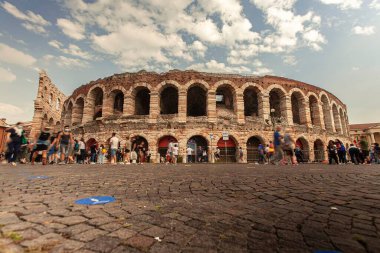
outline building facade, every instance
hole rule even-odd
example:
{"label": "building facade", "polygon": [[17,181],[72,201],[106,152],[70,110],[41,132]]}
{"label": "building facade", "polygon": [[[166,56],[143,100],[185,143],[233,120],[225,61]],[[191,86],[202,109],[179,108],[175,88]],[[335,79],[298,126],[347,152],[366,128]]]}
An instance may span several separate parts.
{"label": "building facade", "polygon": [[352,124],[348,127],[350,127],[350,135],[353,140],[357,143],[359,143],[362,139],[366,140],[369,144],[378,143],[380,143],[380,123],[370,123],[366,124]]}
{"label": "building facade", "polygon": [[30,127],[29,139],[33,139],[36,134],[40,131],[42,127],[47,125],[53,128],[54,132],[60,131],[61,125],[61,118],[63,103],[66,99],[66,97],[52,82],[45,71],[41,71],[39,74],[39,84],[36,98],[34,102],[34,114]]}
{"label": "building facade", "polygon": [[[158,162],[160,155],[164,156],[169,142],[173,141],[179,144],[179,155],[186,161],[186,148],[190,145],[195,148],[200,147],[207,150],[210,161],[213,160],[212,154],[217,146],[226,161],[237,161],[238,148],[241,147],[244,153],[243,162],[257,161],[257,145],[268,144],[272,139],[274,125],[282,125],[284,130],[292,135],[304,152],[306,159],[313,161],[325,160],[325,147],[328,141],[338,139],[345,143],[349,143],[349,135],[347,107],[334,95],[320,88],[301,82],[280,77],[270,76],[263,77],[205,73],[201,72],[172,70],[166,73],[143,72],[118,74],[91,82],[78,88],[64,102],[60,121],[60,125],[70,125],[78,138],[83,137],[88,145],[95,142],[106,144],[114,131],[121,140],[127,137],[144,144],[145,148],[149,148],[153,161]],[[222,140],[223,133],[229,140]],[[56,123],[59,119],[54,117]]]}
{"label": "building facade", "polygon": [[5,152],[6,148],[7,134],[9,134],[5,132],[8,127],[6,121],[6,119],[2,118],[0,120],[0,153]]}

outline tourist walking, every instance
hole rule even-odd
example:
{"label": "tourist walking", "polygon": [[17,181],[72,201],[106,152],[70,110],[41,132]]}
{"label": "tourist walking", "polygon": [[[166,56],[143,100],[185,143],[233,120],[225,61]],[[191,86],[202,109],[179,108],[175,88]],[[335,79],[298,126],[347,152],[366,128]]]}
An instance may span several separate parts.
{"label": "tourist walking", "polygon": [[207,162],[206,163],[208,162],[208,156],[207,152],[206,147],[205,147],[202,152],[203,162]]}
{"label": "tourist walking", "polygon": [[192,163],[192,154],[194,150],[193,150],[189,145],[186,150],[187,156],[187,163]]}
{"label": "tourist walking", "polygon": [[131,142],[129,136],[126,136],[125,145],[124,160],[124,161],[126,164],[130,164],[130,160],[132,159],[130,159],[131,147]]}
{"label": "tourist walking", "polygon": [[239,161],[241,164],[244,160],[244,155],[242,147],[239,147]]}
{"label": "tourist walking", "polygon": [[34,165],[36,159],[40,152],[42,153],[42,164],[45,165],[47,164],[47,151],[54,146],[54,143],[50,144],[50,138],[51,134],[50,132],[51,128],[47,126],[45,126],[39,134],[36,134],[33,144],[30,146],[34,146],[33,153],[31,160],[31,164]]}
{"label": "tourist walking", "polygon": [[90,155],[91,153],[90,159],[90,163],[92,164],[96,164],[97,158],[96,160],[97,152],[97,144],[96,142],[92,144],[90,148]]}
{"label": "tourist walking", "polygon": [[297,158],[297,163],[304,163],[304,157],[303,152],[299,146],[297,145],[294,151],[295,152],[296,160]]}
{"label": "tourist walking", "polygon": [[282,142],[283,137],[280,132],[281,130],[281,126],[277,126],[275,131],[274,134],[274,138],[273,142],[274,152],[273,158],[271,162],[273,164],[277,165],[279,161],[283,158]]}
{"label": "tourist walking", "polygon": [[331,165],[333,160],[334,160],[336,164],[339,164],[339,162],[337,154],[337,148],[333,141],[331,140],[330,140],[327,147],[329,162],[330,166]]}
{"label": "tourist walking", "polygon": [[265,159],[266,161],[265,154],[265,149],[263,145],[261,144],[259,144],[258,147],[258,163],[261,164],[265,164]]}
{"label": "tourist walking", "polygon": [[173,164],[175,164],[176,166],[178,158],[178,153],[179,149],[178,144],[174,144],[172,148],[173,156]]}
{"label": "tourist walking", "polygon": [[354,144],[350,144],[350,146],[348,150],[349,154],[351,158],[351,162],[356,165],[358,165],[360,161],[360,152],[359,148],[357,148]]}
{"label": "tourist walking", "polygon": [[10,140],[8,143],[7,161],[14,166],[16,166],[16,162],[19,154],[22,142],[23,127],[21,122],[19,122],[13,127],[9,128],[4,131],[10,134],[9,136]]}
{"label": "tourist walking", "polygon": [[375,163],[380,164],[380,148],[379,143],[374,143],[374,159]]}
{"label": "tourist walking", "polygon": [[54,140],[53,144],[57,143],[58,146],[59,144],[59,150],[61,154],[60,157],[60,163],[58,164],[62,165],[65,164],[65,159],[67,155],[68,157],[69,162],[73,161],[72,157],[69,156],[69,147],[71,150],[74,140],[73,142],[73,137],[69,127],[67,124],[65,127],[64,125],[64,131],[59,134],[56,140]]}
{"label": "tourist walking", "polygon": [[86,153],[86,147],[84,141],[84,140],[82,137],[79,142],[79,147],[80,155],[78,157],[78,163],[83,164],[85,163]]}
{"label": "tourist walking", "polygon": [[283,139],[284,140],[283,145],[283,157],[284,157],[282,161],[283,164],[288,163],[287,159],[289,156],[292,165],[296,165],[297,163],[294,151],[295,146],[294,148],[295,143],[294,139],[287,133],[285,133]]}
{"label": "tourist walking", "polygon": [[111,137],[110,141],[109,145],[110,143],[111,156],[110,163],[112,164],[116,164],[116,155],[119,144],[119,140],[116,136],[116,133],[112,133],[112,137]]}
{"label": "tourist walking", "polygon": [[346,149],[343,143],[338,140],[337,141],[337,149],[339,161],[340,164],[345,164],[347,163],[346,154]]}

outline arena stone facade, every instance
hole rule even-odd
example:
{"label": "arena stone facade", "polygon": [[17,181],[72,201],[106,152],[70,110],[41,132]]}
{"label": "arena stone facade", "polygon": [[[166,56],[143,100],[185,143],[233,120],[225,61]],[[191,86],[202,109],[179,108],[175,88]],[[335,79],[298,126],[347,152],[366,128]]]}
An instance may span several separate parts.
{"label": "arena stone facade", "polygon": [[[212,151],[219,145],[223,157],[226,149],[228,157],[226,161],[237,160],[237,148],[242,147],[244,154],[244,162],[257,160],[257,147],[259,143],[267,144],[272,138],[273,134],[271,117],[296,139],[310,161],[318,161],[326,159],[325,146],[329,140],[339,139],[344,143],[349,143],[347,107],[334,95],[320,88],[302,82],[274,76],[249,76],[205,73],[201,72],[172,70],[166,73],[143,72],[118,74],[91,82],[78,88],[64,102],[60,121],[61,125],[70,125],[77,138],[83,137],[89,146],[93,142],[106,143],[114,131],[119,138],[134,137],[148,145],[152,155],[153,162],[158,162],[159,153],[165,152],[165,146],[171,138],[179,144],[181,158],[186,161],[186,148],[190,138],[199,146],[207,146],[210,161],[213,161]],[[226,142],[221,141],[223,131],[228,133],[231,139]]]}

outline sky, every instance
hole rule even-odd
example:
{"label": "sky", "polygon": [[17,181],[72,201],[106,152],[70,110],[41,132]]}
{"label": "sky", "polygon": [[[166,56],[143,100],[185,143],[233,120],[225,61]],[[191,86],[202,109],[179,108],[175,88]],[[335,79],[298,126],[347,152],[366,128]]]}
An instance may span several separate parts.
{"label": "sky", "polygon": [[133,72],[141,70],[165,72],[171,69],[192,69],[200,71],[249,75],[271,75],[282,76],[312,84],[330,91],[347,105],[350,123],[380,122],[380,108],[379,104],[380,82],[380,0],[174,0],[0,0],[0,118],[7,118],[7,123],[32,120],[38,84],[38,72],[43,69],[60,90],[69,95],[80,85],[117,73]]}

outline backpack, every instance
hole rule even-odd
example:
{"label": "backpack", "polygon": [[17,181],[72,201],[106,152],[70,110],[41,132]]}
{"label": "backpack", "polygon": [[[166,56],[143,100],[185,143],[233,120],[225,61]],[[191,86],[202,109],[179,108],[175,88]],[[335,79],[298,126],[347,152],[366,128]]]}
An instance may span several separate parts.
{"label": "backpack", "polygon": [[79,149],[79,143],[75,143],[74,148],[75,151],[78,151]]}

